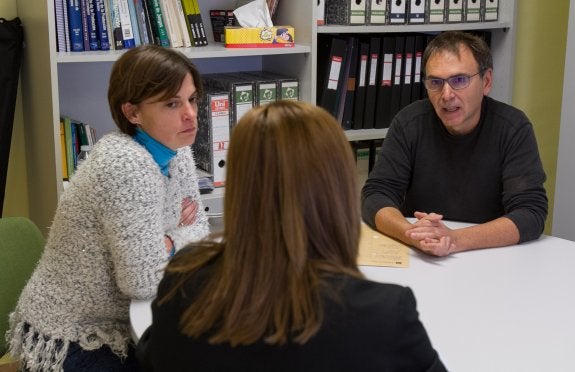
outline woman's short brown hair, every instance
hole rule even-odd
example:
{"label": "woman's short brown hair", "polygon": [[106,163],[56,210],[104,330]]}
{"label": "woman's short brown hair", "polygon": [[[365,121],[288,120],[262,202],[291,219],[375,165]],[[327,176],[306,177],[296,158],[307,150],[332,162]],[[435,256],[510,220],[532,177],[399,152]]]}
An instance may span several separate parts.
{"label": "woman's short brown hair", "polygon": [[123,115],[122,104],[127,103],[138,104],[149,98],[158,96],[159,101],[176,95],[186,75],[190,73],[199,96],[203,95],[203,87],[200,74],[195,66],[185,55],[172,49],[153,45],[145,45],[128,50],[114,63],[110,77],[108,93],[108,100],[112,116],[118,128],[124,133],[134,136],[135,126]]}

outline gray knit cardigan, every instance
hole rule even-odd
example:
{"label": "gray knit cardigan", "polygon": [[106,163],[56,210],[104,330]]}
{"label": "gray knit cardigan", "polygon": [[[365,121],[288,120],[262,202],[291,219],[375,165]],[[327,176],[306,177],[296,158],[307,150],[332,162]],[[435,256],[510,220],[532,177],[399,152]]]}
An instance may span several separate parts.
{"label": "gray knit cardigan", "polygon": [[[78,342],[85,350],[93,350],[107,344],[117,355],[125,356],[130,339],[129,306],[131,299],[148,299],[154,296],[169,256],[164,241],[165,233],[172,238],[177,248],[206,236],[209,230],[208,223],[200,198],[192,150],[188,147],[179,149],[169,165],[169,177],[164,176],[148,151],[129,136],[115,131],[103,137],[95,146],[88,159],[82,163],[61,198],[51,227],[44,253],[35,271],[26,286],[10,319],[11,328],[7,335],[11,354],[21,360],[29,370],[60,370],[70,342]],[[188,196],[200,204],[196,224],[178,228],[182,200]]]}

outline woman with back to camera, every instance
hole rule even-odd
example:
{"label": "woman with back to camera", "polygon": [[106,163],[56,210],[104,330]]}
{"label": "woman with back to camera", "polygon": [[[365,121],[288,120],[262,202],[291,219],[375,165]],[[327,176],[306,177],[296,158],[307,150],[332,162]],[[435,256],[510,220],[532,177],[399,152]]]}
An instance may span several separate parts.
{"label": "woman with back to camera", "polygon": [[21,361],[23,369],[31,371],[134,371],[137,367],[130,338],[129,303],[132,298],[152,298],[155,294],[166,263],[175,250],[208,234],[208,223],[200,202],[194,160],[189,146],[194,142],[197,129],[197,101],[202,92],[200,76],[196,68],[185,56],[171,49],[154,46],[144,46],[126,51],[115,63],[111,72],[108,97],[113,119],[120,130],[106,135],[98,141],[87,160],[82,163],[61,197],[42,258],[21,296],[15,311],[11,316],[10,352]]}
{"label": "woman with back to camera", "polygon": [[360,272],[356,263],[360,230],[360,213],[355,164],[351,149],[339,124],[325,110],[302,102],[279,101],[247,112],[233,130],[228,155],[224,208],[224,232],[220,241],[194,243],[181,250],[168,265],[152,307],[153,321],[138,343],[137,354],[145,371],[353,371],[446,371],[419,320],[414,296],[409,288],[367,281]]}

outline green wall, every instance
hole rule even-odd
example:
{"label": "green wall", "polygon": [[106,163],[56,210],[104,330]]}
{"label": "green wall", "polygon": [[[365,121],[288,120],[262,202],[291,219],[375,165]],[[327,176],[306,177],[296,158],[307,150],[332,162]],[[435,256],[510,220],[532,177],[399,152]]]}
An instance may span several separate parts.
{"label": "green wall", "polygon": [[565,53],[568,21],[569,0],[544,1],[536,0],[517,0],[517,30],[515,64],[513,91],[513,104],[524,111],[533,123],[544,168],[547,175],[546,187],[549,199],[549,215],[546,225],[545,234],[551,234],[554,199],[556,171],[563,85]]}

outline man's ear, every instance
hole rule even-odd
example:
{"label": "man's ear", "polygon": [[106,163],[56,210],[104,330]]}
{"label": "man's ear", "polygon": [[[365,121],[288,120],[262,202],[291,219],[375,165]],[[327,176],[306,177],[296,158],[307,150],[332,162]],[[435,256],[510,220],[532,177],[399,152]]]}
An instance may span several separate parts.
{"label": "man's ear", "polygon": [[484,72],[483,77],[483,95],[486,96],[490,93],[492,86],[493,80],[492,82],[493,76],[493,71],[490,67]]}
{"label": "man's ear", "polygon": [[135,125],[139,124],[139,113],[138,106],[128,102],[122,104],[121,108],[124,115],[128,121]]}

